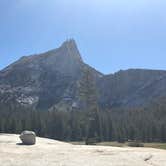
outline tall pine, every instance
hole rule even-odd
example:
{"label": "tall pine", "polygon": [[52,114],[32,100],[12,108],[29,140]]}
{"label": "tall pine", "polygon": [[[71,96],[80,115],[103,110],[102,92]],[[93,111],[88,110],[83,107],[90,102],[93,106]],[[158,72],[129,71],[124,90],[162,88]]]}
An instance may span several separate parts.
{"label": "tall pine", "polygon": [[80,103],[84,110],[87,116],[86,115],[87,120],[86,118],[87,123],[86,124],[87,130],[86,143],[91,142],[101,141],[101,127],[99,111],[98,102],[98,98],[94,76],[91,70],[84,66],[82,71],[83,71],[80,83],[79,84],[79,91]]}

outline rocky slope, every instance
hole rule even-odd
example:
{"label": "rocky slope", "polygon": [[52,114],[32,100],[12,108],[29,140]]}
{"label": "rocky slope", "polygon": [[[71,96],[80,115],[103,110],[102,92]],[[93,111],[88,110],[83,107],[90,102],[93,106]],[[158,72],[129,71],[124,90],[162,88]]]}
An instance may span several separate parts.
{"label": "rocky slope", "polygon": [[116,107],[142,107],[147,106],[153,102],[163,100],[166,96],[166,71],[154,70],[132,69],[124,71],[122,71],[122,70],[114,74],[104,76],[100,81],[98,85],[99,85],[100,93],[100,103],[103,107],[107,108]]}
{"label": "rocky slope", "polygon": [[0,162],[1,166],[47,166],[76,166],[80,165],[81,166],[136,166],[150,166],[148,165],[157,166],[166,166],[166,150],[161,150],[149,148],[127,148],[129,147],[124,148],[112,147],[94,146],[74,145],[53,140],[41,138],[37,138],[37,144],[32,146],[19,145],[20,141],[18,135],[4,134],[0,134]]}
{"label": "rocky slope", "polygon": [[77,84],[80,78],[83,66],[93,71],[95,78],[102,76],[102,74],[98,72],[83,62],[74,40],[70,40],[65,42],[64,42],[60,48],[53,50],[47,52],[39,55],[35,55],[24,57],[9,66],[0,72],[0,101],[1,105],[12,105],[12,107],[19,107],[19,106],[36,108],[42,110],[46,109],[61,108],[63,104],[71,106],[77,102],[76,93],[77,95],[78,86]]}
{"label": "rocky slope", "polygon": [[13,108],[28,107],[43,110],[54,109],[71,110],[73,106],[77,105],[78,84],[82,71],[83,66],[92,71],[95,77],[99,94],[99,104],[104,108],[121,107],[119,106],[128,107],[141,107],[146,105],[155,100],[166,97],[166,71],[143,70],[135,69],[124,71],[120,71],[114,74],[108,75],[102,74],[84,63],[74,40],[68,40],[62,44],[59,48],[37,55],[26,56],[2,70],[0,72],[0,108],[5,108],[7,105]]}

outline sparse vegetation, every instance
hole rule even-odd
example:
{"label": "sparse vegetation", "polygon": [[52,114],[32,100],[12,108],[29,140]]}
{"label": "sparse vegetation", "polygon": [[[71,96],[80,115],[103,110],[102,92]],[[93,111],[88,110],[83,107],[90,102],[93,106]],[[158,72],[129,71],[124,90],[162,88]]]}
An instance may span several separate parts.
{"label": "sparse vegetation", "polygon": [[133,147],[144,147],[144,144],[137,141],[132,141],[134,142],[130,142],[129,141],[128,146]]}

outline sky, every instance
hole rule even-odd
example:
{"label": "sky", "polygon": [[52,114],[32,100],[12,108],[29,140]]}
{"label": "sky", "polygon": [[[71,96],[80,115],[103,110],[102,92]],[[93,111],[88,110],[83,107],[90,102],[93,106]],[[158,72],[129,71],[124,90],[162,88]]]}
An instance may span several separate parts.
{"label": "sky", "polygon": [[113,73],[121,69],[123,70],[131,68],[159,69],[166,70],[166,0],[0,0],[0,69],[2,69],[11,63],[17,60],[22,56],[41,53],[58,47],[67,39],[74,38],[77,44],[84,61],[98,70],[106,74]]}

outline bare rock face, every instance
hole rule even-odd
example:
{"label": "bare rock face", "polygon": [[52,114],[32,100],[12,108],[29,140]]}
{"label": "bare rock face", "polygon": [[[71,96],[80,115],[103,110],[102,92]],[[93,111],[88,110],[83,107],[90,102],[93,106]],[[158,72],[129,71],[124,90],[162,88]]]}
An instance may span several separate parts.
{"label": "bare rock face", "polygon": [[21,57],[22,58],[0,71],[0,109],[12,109],[14,110],[28,108],[36,110],[72,110],[73,105],[79,105],[78,96],[79,89],[78,85],[83,71],[82,68],[85,67],[89,70],[91,70],[96,80],[99,98],[99,106],[108,110],[115,107],[123,107],[139,108],[147,105],[154,101],[158,101],[162,98],[166,98],[166,71],[146,70],[133,69],[131,70],[120,71],[114,74],[106,75],[101,73],[84,63],[74,40],[68,40],[61,45],[60,47],[41,54]]}
{"label": "bare rock face", "polygon": [[[77,85],[81,75],[82,70],[82,66],[86,66],[90,71],[91,69],[96,77],[101,74],[93,69],[89,66],[85,64],[82,59],[76,44],[74,40],[68,40],[62,44],[59,48],[37,55],[25,56],[20,59],[7,67],[0,72],[0,108],[5,108],[10,105],[10,109],[30,108],[41,110],[48,110],[57,107],[62,104],[72,107],[72,104],[77,102],[76,94],[78,89]],[[66,102],[66,98],[69,99]]]}
{"label": "bare rock face", "polygon": [[100,95],[100,105],[101,105],[108,108],[119,107],[125,108],[123,107],[132,108],[138,108],[142,107],[147,106],[156,101],[160,101],[163,97],[164,100],[166,97],[166,71],[158,70],[133,69],[128,69],[130,70],[122,70],[114,74],[107,75],[101,78],[99,83],[98,83],[100,91],[99,93]]}
{"label": "bare rock face", "polygon": [[23,131],[20,136],[20,138],[23,144],[26,145],[34,145],[36,142],[36,136],[35,132],[31,131]]}

